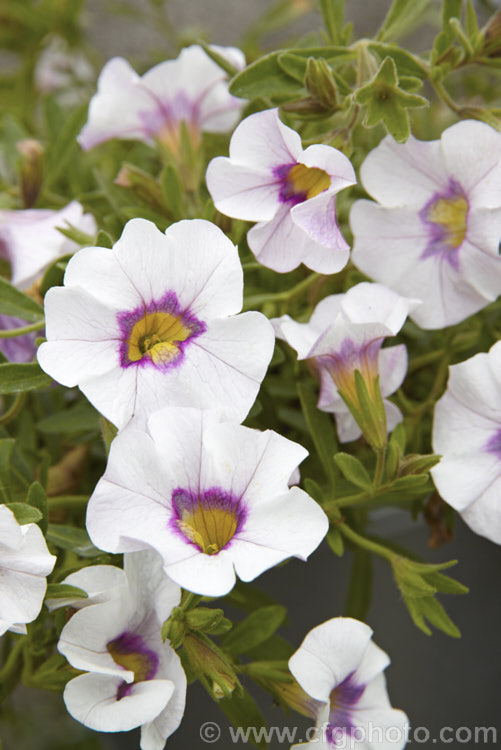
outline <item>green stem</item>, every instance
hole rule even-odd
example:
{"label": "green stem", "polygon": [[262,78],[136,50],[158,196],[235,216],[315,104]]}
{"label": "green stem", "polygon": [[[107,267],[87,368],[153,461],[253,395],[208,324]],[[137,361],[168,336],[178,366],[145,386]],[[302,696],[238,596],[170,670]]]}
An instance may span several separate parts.
{"label": "green stem", "polygon": [[337,525],[337,527],[345,537],[358,546],[382,557],[392,563],[396,556],[393,551],[369,539],[360,535],[345,523],[341,523]]}
{"label": "green stem", "polygon": [[376,463],[373,481],[376,488],[381,486],[384,470],[385,461],[386,453],[386,444],[385,447],[381,449],[376,452]]}
{"label": "green stem", "polygon": [[438,349],[424,354],[414,358],[409,362],[408,370],[408,374],[409,374],[430,364],[442,358],[442,356],[446,353],[446,349]]}
{"label": "green stem", "polygon": [[247,309],[270,302],[275,302],[288,301],[300,295],[317,281],[322,278],[322,274],[316,273],[312,273],[305,279],[300,282],[290,289],[275,293],[251,295],[244,301],[244,309]]}
{"label": "green stem", "polygon": [[63,495],[59,496],[47,497],[48,506],[50,510],[62,508],[76,508],[85,507],[89,499],[89,495]]}
{"label": "green stem", "polygon": [[183,600],[179,607],[184,611],[187,611],[197,606],[203,597],[200,595],[189,592],[185,590],[183,593]]}
{"label": "green stem", "polygon": [[44,329],[45,322],[43,319],[25,326],[12,329],[6,329],[0,330],[0,339],[8,338],[12,338],[38,331]]}
{"label": "green stem", "polygon": [[0,424],[6,424],[17,416],[21,410],[26,398],[26,394],[20,391],[16,396],[12,404],[8,410],[4,414],[0,415]]}
{"label": "green stem", "polygon": [[5,685],[14,674],[19,671],[18,666],[19,658],[22,652],[25,640],[25,636],[21,636],[13,646],[5,662],[0,670],[0,686]]}
{"label": "green stem", "polygon": [[452,98],[447,91],[441,82],[435,80],[432,84],[435,91],[442,100],[450,109],[456,113],[460,112],[461,108]]}

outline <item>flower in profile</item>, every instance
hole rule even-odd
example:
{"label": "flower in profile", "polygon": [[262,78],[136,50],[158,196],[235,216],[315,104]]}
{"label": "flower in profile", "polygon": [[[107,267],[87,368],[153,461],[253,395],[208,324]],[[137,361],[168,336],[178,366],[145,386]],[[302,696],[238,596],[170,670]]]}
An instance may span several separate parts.
{"label": "flower in profile", "polygon": [[305,449],[272,431],[261,432],[235,424],[222,423],[220,412],[167,407],[151,415],[145,432],[132,422],[123,429],[113,441],[105,474],[98,483],[88,505],[87,528],[93,542],[104,550],[118,552],[151,547],[162,555],[165,573],[185,589],[208,596],[219,596],[228,593],[235,583],[235,573],[244,581],[252,580],[269,568],[292,556],[304,559],[318,546],[328,530],[327,518],[319,506],[302,489],[287,486],[293,470],[308,455]]}
{"label": "flower in profile", "polygon": [[[344,294],[332,295],[322,300],[315,309],[308,323],[298,323],[286,315],[272,321],[278,337],[284,340],[296,350],[299,360],[309,359],[322,384],[318,404],[321,410],[334,413],[339,439],[344,442],[356,439],[363,433],[372,444],[386,441],[386,432],[403,419],[400,409],[387,399],[401,384],[407,371],[407,352],[404,344],[382,349],[383,339],[396,335],[403,325],[408,314],[418,304],[416,300],[406,299],[381,284],[362,282]],[[361,406],[356,371],[360,374],[375,411],[373,423],[369,424]]]}
{"label": "flower in profile", "polygon": [[365,189],[377,202],[359,200],[353,206],[350,218],[354,239],[352,259],[356,266],[374,280],[384,283],[403,295],[420,298],[424,302],[411,316],[422,328],[437,329],[458,323],[487,305],[501,293],[501,259],[498,252],[501,218],[501,134],[487,124],[477,121],[464,121],[447,128],[438,141],[420,141],[412,137],[404,144],[397,144],[389,135],[368,155],[361,167],[361,177]]}
{"label": "flower in profile", "polygon": [[97,410],[120,428],[135,414],[144,416],[168,404],[206,408],[216,404],[229,419],[242,420],[252,405],[272,355],[274,340],[272,326],[261,313],[249,312],[237,315],[242,305],[243,283],[242,270],[236,248],[215,225],[203,220],[182,221],[169,227],[163,235],[150,221],[135,219],[128,222],[121,238],[112,249],[84,248],[69,261],[63,287],[51,288],[45,296],[47,342],[39,347],[38,356],[41,367],[59,382],[70,387],[78,385]]}
{"label": "flower in profile", "polygon": [[353,168],[348,158],[335,148],[324,145],[312,145],[303,151],[300,136],[281,122],[275,108],[248,116],[236,129],[230,141],[230,157],[216,157],[209,165],[206,177],[208,188],[217,209],[222,213],[232,217],[257,222],[247,235],[249,247],[261,264],[279,272],[289,272],[301,263],[318,272],[328,274],[341,270],[348,262],[349,248],[336,222],[335,196],[340,190],[354,184],[356,180]]}
{"label": "flower in profile", "polygon": [[406,746],[408,719],[403,711],[392,708],[388,697],[384,672],[390,661],[389,656],[371,641],[373,632],[369,626],[352,618],[337,617],[321,624],[309,632],[300,647],[289,660],[289,669],[299,684],[315,703],[316,735],[310,743],[294,746],[330,749],[341,747],[364,747],[382,750],[391,747],[400,750]]}
{"label": "flower in profile", "polygon": [[432,476],[439,493],[447,503],[459,512],[465,522],[477,533],[501,545],[501,516],[499,506],[501,487],[501,342],[497,342],[487,353],[480,353],[465,361],[450,367],[447,390],[435,406],[433,429],[433,451],[442,456],[440,463],[432,469]]}
{"label": "flower in profile", "polygon": [[[184,712],[186,688],[186,678],[178,656],[168,643],[161,641],[161,625],[180,600],[180,589],[164,575],[158,555],[152,549],[125,556],[121,583],[114,589],[110,599],[85,606],[72,616],[61,632],[58,648],[74,668],[86,672],[67,683],[63,697],[69,713],[86,726],[98,731],[115,732],[141,727],[141,750],[162,750],[166,740],[178,727]],[[81,571],[80,587],[93,591],[99,589],[104,566],[93,566]]]}
{"label": "flower in profile", "polygon": [[[226,75],[218,65],[212,61],[200,46],[193,45],[182,50],[177,59],[162,62],[140,77],[124,58],[116,57],[108,61],[100,74],[97,92],[90,102],[88,120],[77,139],[85,151],[113,138],[140,140],[150,144],[158,141],[175,154],[179,151],[181,139],[181,124],[184,124],[195,146],[199,143],[202,132],[225,132],[231,129],[239,119],[244,101],[229,95]],[[213,46],[214,50],[239,69],[245,67],[245,59],[242,52],[236,48]]]}
{"label": "flower in profile", "polygon": [[0,257],[9,262],[11,271],[11,283],[19,289],[25,289],[32,285],[48,266],[57,258],[73,252],[77,249],[78,245],[61,233],[57,228],[66,229],[71,225],[85,233],[93,235],[97,229],[93,216],[84,213],[83,208],[78,202],[73,201],[64,208],[58,211],[48,209],[0,210]]}
{"label": "flower in profile", "polygon": [[26,633],[25,624],[34,621],[40,612],[47,586],[46,578],[52,571],[57,558],[49,553],[44,537],[39,527],[33,523],[20,525],[11,510],[4,505],[0,505],[0,636],[9,630],[20,633]]}

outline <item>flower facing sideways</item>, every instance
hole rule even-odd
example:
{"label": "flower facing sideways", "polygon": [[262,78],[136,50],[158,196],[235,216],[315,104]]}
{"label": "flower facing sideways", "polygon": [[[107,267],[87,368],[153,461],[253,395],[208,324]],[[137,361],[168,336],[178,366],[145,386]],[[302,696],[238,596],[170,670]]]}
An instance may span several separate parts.
{"label": "flower facing sideways", "polygon": [[289,660],[289,669],[301,687],[314,700],[309,705],[315,704],[316,733],[314,739],[306,745],[294,746],[317,748],[327,750],[344,747],[369,748],[373,750],[402,750],[406,743],[408,720],[404,712],[391,707],[388,696],[383,672],[390,662],[388,655],[371,641],[372,631],[366,624],[351,618],[338,617],[323,623],[308,633],[300,647]]}
{"label": "flower facing sideways", "polygon": [[397,144],[389,135],[367,157],[361,167],[362,184],[377,203],[361,199],[354,204],[350,218],[354,239],[352,259],[356,266],[374,280],[384,283],[403,295],[420,298],[424,302],[411,316],[422,328],[437,329],[456,324],[484,307],[501,293],[501,259],[498,253],[501,230],[501,134],[486,124],[478,121],[462,121],[444,130],[440,141],[419,141],[411,136],[405,144]]}
{"label": "flower facing sideways", "polygon": [[185,589],[208,596],[219,596],[228,593],[235,583],[235,573],[244,581],[252,580],[269,568],[292,556],[304,559],[318,546],[328,530],[327,517],[315,501],[298,487],[288,488],[288,482],[294,469],[308,455],[305,449],[272,431],[261,432],[238,425],[222,423],[220,413],[168,407],[150,416],[147,432],[139,429],[133,420],[112,442],[107,469],[90,499],[87,514],[87,528],[93,542],[102,549],[117,552],[152,547],[162,555],[165,572]]}
{"label": "flower facing sideways", "polygon": [[442,455],[440,463],[432,469],[433,480],[442,498],[460,513],[464,521],[477,533],[501,545],[501,512],[499,502],[501,490],[501,342],[497,342],[488,353],[480,353],[465,361],[450,368],[447,390],[435,406],[433,429],[433,451]]}
{"label": "flower facing sideways", "polygon": [[312,145],[303,151],[300,136],[280,121],[277,110],[273,109],[250,115],[236,129],[230,142],[230,157],[216,157],[209,165],[206,178],[208,187],[217,209],[228,216],[258,222],[248,233],[247,238],[250,248],[261,264],[279,272],[289,272],[301,263],[320,273],[330,274],[341,270],[348,262],[349,248],[336,222],[335,193],[357,182],[351,162],[337,149],[324,145]]}
{"label": "flower facing sideways", "polygon": [[46,577],[50,574],[57,559],[49,553],[44,537],[39,527],[33,523],[22,525],[18,523],[11,510],[4,505],[0,505],[0,636],[9,630],[20,633],[26,633],[25,624],[33,621],[39,615],[47,586]]}
{"label": "flower facing sideways", "polygon": [[[384,442],[387,430],[391,430],[402,418],[400,410],[386,398],[402,384],[407,368],[407,352],[404,344],[381,349],[384,338],[396,335],[404,323],[409,311],[418,305],[417,301],[404,298],[382,285],[362,282],[344,294],[332,295],[322,300],[315,309],[308,324],[298,323],[286,315],[273,321],[277,336],[286,341],[297,351],[299,360],[308,359],[322,382],[318,406],[321,410],[334,413],[339,437],[342,442],[353,440],[368,430],[367,439],[373,442],[377,438],[371,432],[382,432],[378,438]],[[367,425],[363,420],[355,374],[356,369],[360,372],[369,396],[377,410],[379,401],[378,388],[383,398],[384,413],[381,417],[381,424]]]}
{"label": "flower facing sideways", "polygon": [[[175,154],[179,151],[181,140],[181,126],[183,122],[194,144],[198,144],[202,132],[225,132],[231,129],[239,119],[244,101],[229,95],[225,72],[210,59],[200,46],[193,45],[182,50],[177,59],[162,62],[140,77],[123,58],[117,57],[107,62],[99,76],[98,91],[90,103],[88,119],[78,138],[81,146],[86,150],[113,138],[136,139],[150,143],[158,141]],[[235,48],[212,47],[238,69],[244,68],[245,63],[243,53]]]}
{"label": "flower facing sideways", "polygon": [[151,550],[125,555],[123,571],[107,566],[92,566],[79,571],[78,585],[90,593],[102,588],[103,568],[110,567],[113,572],[106,575],[106,580],[116,579],[116,586],[109,590],[108,600],[86,605],[72,616],[61,632],[58,649],[75,668],[86,672],[67,683],[64,693],[64,700],[69,713],[80,722],[97,731],[116,732],[141,727],[141,750],[162,750],[168,737],[178,727],[184,713],[186,678],[178,656],[168,643],[161,641],[161,625],[180,600],[180,589],[164,575],[158,555]]}
{"label": "flower facing sideways", "polygon": [[38,358],[42,368],[59,382],[69,387],[77,385],[98,410],[120,428],[135,414],[143,417],[164,405],[172,404],[205,408],[216,404],[229,419],[242,420],[252,405],[272,354],[274,339],[272,327],[263,315],[254,311],[236,315],[242,306],[243,278],[236,248],[215,225],[203,220],[182,221],[169,227],[163,235],[151,222],[136,218],[127,223],[121,238],[112,249],[88,248],[81,250],[68,264],[63,287],[51,288],[45,296],[47,342],[39,348]]}

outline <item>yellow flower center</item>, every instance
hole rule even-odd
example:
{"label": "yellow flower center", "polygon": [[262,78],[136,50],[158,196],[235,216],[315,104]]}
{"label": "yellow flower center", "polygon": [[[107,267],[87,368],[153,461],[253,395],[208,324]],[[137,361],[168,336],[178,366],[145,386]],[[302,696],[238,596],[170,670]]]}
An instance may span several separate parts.
{"label": "yellow flower center", "polygon": [[220,488],[213,488],[199,494],[181,489],[175,490],[172,498],[173,506],[177,513],[176,526],[186,539],[197,546],[204,554],[213,555],[222,550],[230,541],[236,533],[244,513],[239,504],[231,495]]}
{"label": "yellow flower center", "polygon": [[297,164],[290,168],[287,179],[292,188],[291,192],[295,195],[304,195],[306,200],[314,197],[330,187],[331,181],[330,177],[324,170],[314,167],[308,167],[302,164]]}
{"label": "yellow flower center", "polygon": [[128,357],[130,361],[135,362],[139,361],[146,357],[150,358],[154,364],[166,364],[174,359],[180,351],[178,344],[188,339],[194,333],[190,328],[184,325],[181,318],[166,312],[148,313],[134,324],[128,340]]}
{"label": "yellow flower center", "polygon": [[466,198],[459,194],[457,197],[447,198],[439,197],[428,209],[427,220],[431,223],[436,225],[442,232],[442,241],[452,248],[456,248],[461,245],[466,235],[468,204]]}

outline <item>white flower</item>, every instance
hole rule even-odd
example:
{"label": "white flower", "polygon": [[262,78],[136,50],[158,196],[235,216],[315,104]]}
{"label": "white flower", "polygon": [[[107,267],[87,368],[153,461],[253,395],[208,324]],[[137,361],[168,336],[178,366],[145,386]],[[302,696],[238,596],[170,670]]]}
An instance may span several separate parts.
{"label": "white flower", "polygon": [[[92,729],[109,732],[126,731],[141,726],[141,750],[162,750],[169,735],[178,727],[184,713],[186,678],[178,656],[168,643],[161,643],[161,625],[180,600],[180,589],[163,574],[160,558],[151,550],[125,555],[123,578],[108,601],[85,606],[72,616],[61,632],[58,649],[75,668],[87,672],[66,683],[64,700],[69,713],[76,719]],[[101,577],[104,566],[93,566],[80,571],[79,585],[90,592],[102,587]],[[114,570],[113,577],[120,578]]]}
{"label": "white flower", "polygon": [[45,604],[50,611],[60,608],[70,606],[74,609],[80,609],[98,603],[106,602],[113,597],[121,586],[128,584],[122,569],[111,565],[97,565],[83,568],[67,576],[61,583],[77,587],[87,592],[87,598],[75,597],[70,596],[66,598],[54,598],[46,597]]}
{"label": "white flower", "polygon": [[236,128],[230,143],[230,157],[216,157],[209,165],[206,177],[208,187],[217,209],[224,214],[241,219],[259,222],[248,232],[247,239],[250,248],[260,263],[279,272],[286,272],[295,268],[301,263],[318,272],[328,274],[341,270],[348,262],[349,248],[336,222],[335,193],[357,182],[351,162],[340,151],[325,145],[312,145],[303,151],[300,136],[280,121],[277,109],[259,112],[248,117]]}
{"label": "white flower", "polygon": [[501,261],[498,250],[501,234],[501,134],[486,124],[478,121],[462,121],[444,130],[440,141],[419,141],[411,136],[405,144],[397,144],[389,135],[368,155],[361,168],[361,177],[365,188],[378,203],[362,200],[357,201],[352,208],[350,220],[354,236],[352,260],[368,276],[389,286],[403,295],[420,298],[424,304],[411,315],[416,323],[425,329],[437,329],[458,323],[487,305],[501,293]]}
{"label": "white flower", "polygon": [[0,505],[0,636],[9,630],[20,633],[26,632],[25,624],[33,621],[38,615],[41,609],[47,585],[46,576],[50,574],[57,558],[49,553],[44,537],[39,527],[33,523],[19,525],[11,510],[4,505]]}
{"label": "white flower", "polygon": [[307,744],[294,746],[327,749],[349,747],[358,750],[401,750],[406,745],[408,720],[404,712],[391,707],[383,673],[390,662],[389,656],[371,641],[373,631],[366,624],[351,618],[338,617],[323,623],[309,632],[302,644],[289,661],[290,671],[305,692],[317,702],[316,731],[314,739]]}
{"label": "white flower", "polygon": [[133,421],[113,441],[105,474],[98,484],[88,504],[87,528],[94,543],[102,549],[115,552],[152,547],[162,555],[165,572],[181,586],[193,592],[211,596],[224,595],[233,588],[236,573],[244,582],[252,580],[269,568],[292,556],[304,559],[318,546],[328,530],[327,517],[315,501],[297,487],[289,489],[288,482],[294,469],[308,454],[305,449],[272,431],[261,432],[233,424],[222,423],[218,412],[189,409],[169,408],[150,415],[147,432],[139,430]]}
{"label": "white flower", "polygon": [[91,215],[83,213],[83,208],[78,202],[73,201],[64,208],[58,211],[48,209],[0,210],[0,256],[9,261],[11,268],[11,283],[18,288],[25,289],[31,285],[53,261],[62,256],[74,252],[78,246],[61,233],[58,228],[67,229],[69,224],[86,233],[93,235],[96,230],[96,223]]}
{"label": "white flower", "polygon": [[355,381],[355,369],[360,371],[366,383],[369,393],[373,396],[376,378],[379,374],[379,385],[386,413],[387,429],[391,430],[402,418],[400,410],[386,398],[397,390],[403,381],[407,370],[407,352],[404,344],[381,349],[384,339],[397,334],[410,310],[414,308],[419,302],[404,298],[382,285],[364,282],[357,285],[344,294],[332,295],[322,300],[315,309],[309,322],[304,324],[296,322],[286,315],[272,321],[278,337],[284,340],[297,351],[299,360],[310,359],[321,381],[321,388],[318,406],[321,410],[334,413],[339,439],[344,442],[356,439],[363,434],[339,391],[354,404],[358,403]]}
{"label": "white flower", "polygon": [[433,430],[433,451],[443,456],[440,463],[432,469],[433,480],[442,498],[460,513],[464,521],[477,533],[501,545],[501,509],[500,504],[501,482],[501,342],[497,342],[488,353],[480,353],[465,361],[450,368],[447,390],[435,406]]}
{"label": "white flower", "polygon": [[69,387],[77,385],[98,410],[119,427],[123,426],[133,414],[145,415],[165,405],[208,407],[216,405],[231,419],[241,422],[252,405],[271,357],[274,343],[272,326],[262,314],[253,311],[236,316],[242,305],[243,275],[236,248],[215,225],[203,220],[182,221],[169,227],[164,235],[150,222],[135,218],[126,225],[122,237],[112,249],[86,248],[75,255],[68,264],[63,287],[51,288],[45,296],[47,342],[38,349],[40,366],[59,382]]}
{"label": "white flower", "polygon": [[85,94],[85,88],[94,81],[94,69],[85,55],[81,51],[73,49],[62,37],[52,36],[39,56],[34,71],[34,79],[37,90],[43,93],[59,92],[58,101],[67,106],[79,104]]}
{"label": "white flower", "polygon": [[[169,147],[175,154],[180,148],[180,125],[184,122],[193,140],[198,143],[202,131],[209,132],[225,132],[231,129],[239,119],[244,101],[229,95],[226,75],[218,65],[211,60],[200,46],[193,45],[182,50],[177,59],[161,62],[140,78],[124,58],[117,57],[108,61],[101,72],[98,83],[98,91],[91,100],[88,119],[78,138],[80,145],[86,150],[112,138],[136,139],[151,143],[156,140]],[[245,59],[242,52],[236,48],[216,46],[212,48],[239,69],[245,67]]]}

